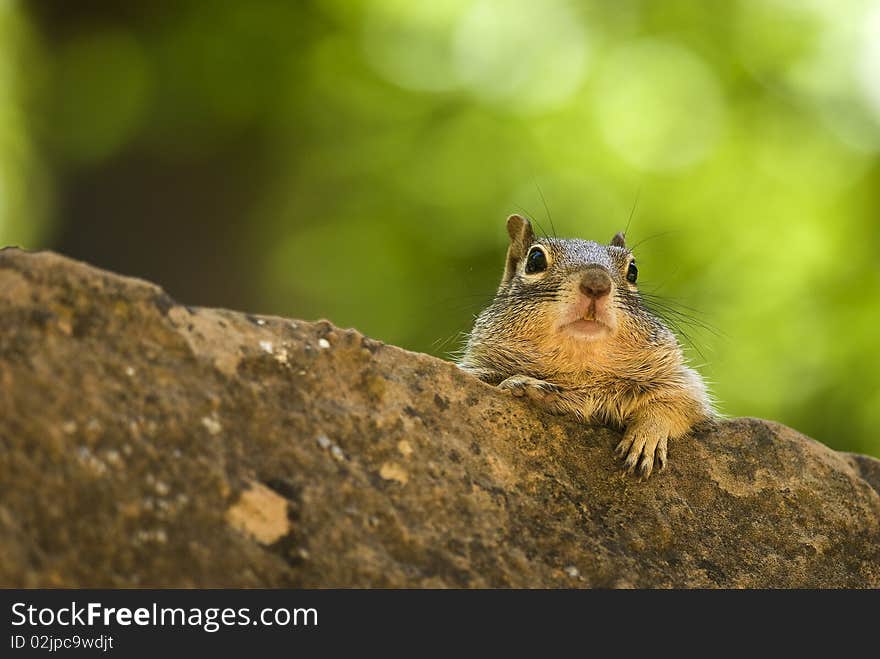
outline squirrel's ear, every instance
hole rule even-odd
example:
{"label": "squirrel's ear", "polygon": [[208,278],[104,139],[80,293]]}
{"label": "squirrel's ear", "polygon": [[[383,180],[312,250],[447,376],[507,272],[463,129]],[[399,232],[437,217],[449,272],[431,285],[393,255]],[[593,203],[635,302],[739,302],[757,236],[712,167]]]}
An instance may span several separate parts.
{"label": "squirrel's ear", "polygon": [[519,261],[524,257],[526,252],[535,241],[534,233],[529,220],[519,215],[513,214],[507,220],[507,230],[510,237],[510,245],[508,249],[504,275],[502,279],[502,284],[508,282],[515,274]]}
{"label": "squirrel's ear", "polygon": [[512,244],[517,244],[523,248],[531,246],[534,241],[534,233],[531,224],[529,220],[517,214],[513,214],[507,218],[507,230]]}
{"label": "squirrel's ear", "polygon": [[625,234],[622,232],[618,232],[612,239],[610,245],[624,248],[626,247],[625,240]]}

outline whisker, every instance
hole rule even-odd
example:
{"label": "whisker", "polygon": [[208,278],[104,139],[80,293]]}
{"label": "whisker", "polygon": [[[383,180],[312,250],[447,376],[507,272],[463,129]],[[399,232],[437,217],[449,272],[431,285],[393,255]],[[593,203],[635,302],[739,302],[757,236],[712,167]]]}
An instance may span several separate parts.
{"label": "whisker", "polygon": [[654,311],[667,317],[677,319],[691,326],[705,330],[717,337],[724,337],[725,335],[721,330],[700,316],[706,316],[703,312],[684,305],[670,298],[662,298],[653,295],[640,293],[643,304],[650,311]]}
{"label": "whisker", "polygon": [[[641,186],[637,190],[635,199],[629,215],[628,220],[626,226],[624,230],[624,237],[628,234],[629,228],[639,201],[641,190]],[[633,247],[629,250],[632,251]]]}
{"label": "whisker", "polygon": [[680,233],[683,231],[680,229],[673,229],[649,235],[633,245],[630,251],[634,250],[644,243],[669,235],[674,234]]}
{"label": "whisker", "polygon": [[617,291],[614,298],[621,304],[631,306],[640,305],[651,314],[656,317],[679,337],[687,345],[697,353],[701,359],[705,361],[705,355],[702,347],[692,334],[692,330],[705,331],[710,333],[717,337],[724,337],[723,333],[717,328],[702,318],[698,317],[701,312],[689,309],[675,300],[641,292],[634,294],[624,291]]}
{"label": "whisker", "polygon": [[550,224],[554,239],[558,238],[552,218],[550,211],[543,193],[539,185],[536,180],[535,184],[538,191]]}
{"label": "whisker", "polygon": [[432,348],[437,352],[443,351],[448,345],[454,341],[461,346],[451,351],[445,351],[443,356],[452,361],[458,361],[464,354],[464,345],[468,336],[466,332],[458,331],[444,338],[439,338],[432,342]]}

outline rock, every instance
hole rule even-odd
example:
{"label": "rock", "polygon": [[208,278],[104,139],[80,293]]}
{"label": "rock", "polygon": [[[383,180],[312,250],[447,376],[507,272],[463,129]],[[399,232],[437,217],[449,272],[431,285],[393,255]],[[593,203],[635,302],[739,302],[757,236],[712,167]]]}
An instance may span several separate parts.
{"label": "rock", "polygon": [[880,587],[880,461],[836,452],[780,424],[748,418],[723,421],[671,446],[671,466],[644,483],[622,476],[611,452],[620,437],[615,431],[549,415],[465,375],[449,362],[395,348],[325,322],[311,323],[178,305],[155,285],[98,270],[54,254],[5,249],[0,255],[0,586],[53,587]]}

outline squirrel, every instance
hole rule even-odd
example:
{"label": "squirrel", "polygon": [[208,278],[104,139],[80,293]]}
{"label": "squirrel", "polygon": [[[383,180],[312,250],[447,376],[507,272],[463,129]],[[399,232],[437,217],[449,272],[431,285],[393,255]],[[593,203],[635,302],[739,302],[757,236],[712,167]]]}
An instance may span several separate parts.
{"label": "squirrel", "polygon": [[681,439],[698,423],[716,417],[707,388],[700,375],[686,364],[682,350],[673,332],[644,305],[637,288],[638,267],[621,231],[606,245],[580,239],[536,238],[529,220],[514,214],[506,220],[510,241],[503,275],[493,301],[476,318],[458,367],[517,396],[524,396],[558,414],[574,414],[578,419],[626,429],[615,453],[624,460],[623,470],[649,478],[657,463],[659,472],[667,466],[669,439]]}

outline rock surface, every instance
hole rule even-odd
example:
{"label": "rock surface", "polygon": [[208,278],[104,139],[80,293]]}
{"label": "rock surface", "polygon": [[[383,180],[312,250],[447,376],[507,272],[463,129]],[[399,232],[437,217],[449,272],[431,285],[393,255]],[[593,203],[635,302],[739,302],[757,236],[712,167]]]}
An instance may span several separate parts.
{"label": "rock surface", "polygon": [[0,256],[0,586],[50,587],[880,587],[880,461],[838,452],[778,424],[754,419],[730,419],[672,446],[670,468],[643,483],[621,476],[611,451],[620,437],[611,430],[545,414],[465,375],[445,361],[405,351],[329,325],[179,306],[154,285],[98,270],[54,254],[5,249]]}

